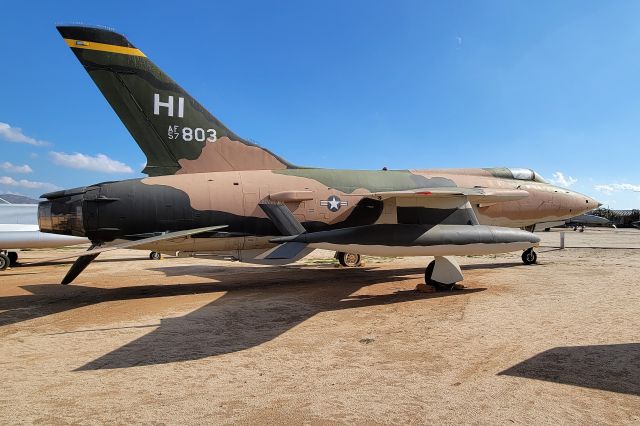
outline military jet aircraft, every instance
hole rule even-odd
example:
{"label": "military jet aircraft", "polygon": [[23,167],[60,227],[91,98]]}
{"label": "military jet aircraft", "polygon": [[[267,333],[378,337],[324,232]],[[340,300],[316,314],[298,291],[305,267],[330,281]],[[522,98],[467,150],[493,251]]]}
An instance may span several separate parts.
{"label": "military jet aircraft", "polygon": [[425,271],[425,282],[438,288],[449,288],[464,277],[452,256],[489,254],[524,250],[523,262],[535,264],[538,237],[520,227],[529,229],[537,223],[566,219],[599,206],[598,202],[586,196],[551,185],[531,169],[509,168],[362,171],[299,167],[233,133],[155,65],[124,36],[106,28],[81,26],[61,26],[57,29],[147,157],[146,178],[103,183],[45,194],[39,209],[40,228],[48,232],[89,237],[94,246],[77,259],[62,282],[70,283],[99,253],[117,248],[145,249],[182,256],[213,257],[265,264],[285,264],[299,259],[317,248],[337,251],[343,263],[358,261],[360,255],[393,256],[435,256]]}
{"label": "military jet aircraft", "polygon": [[550,222],[544,223],[537,223],[535,229],[536,231],[543,230],[547,232],[551,230],[551,228],[564,227],[569,227],[576,231],[583,232],[586,225],[587,226],[601,226],[616,227],[611,221],[605,218],[591,214],[582,214],[563,221]]}
{"label": "military jet aircraft", "polygon": [[591,214],[583,214],[569,219],[565,222],[567,227],[572,227],[574,231],[584,232],[585,226],[603,226],[616,227],[609,219]]}

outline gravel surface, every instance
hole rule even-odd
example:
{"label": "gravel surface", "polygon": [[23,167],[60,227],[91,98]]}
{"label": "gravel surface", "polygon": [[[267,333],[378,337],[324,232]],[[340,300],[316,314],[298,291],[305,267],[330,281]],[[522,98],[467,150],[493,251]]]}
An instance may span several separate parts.
{"label": "gravel surface", "polygon": [[[168,258],[158,261],[147,260],[148,253],[124,250],[103,254],[70,287],[57,284],[70,265],[66,263],[18,267],[0,273],[0,415],[1,423],[188,423],[345,423],[370,424],[403,423],[640,424],[640,230],[588,229],[583,233],[566,230],[566,247],[583,247],[558,250],[560,231],[543,232],[538,265],[522,266],[519,254],[458,258],[465,275],[465,290],[443,293],[415,292],[429,258],[365,259],[365,267],[353,269],[336,268],[329,252],[317,252],[297,264],[285,267],[262,267],[208,260]],[[23,261],[52,258],[59,253],[39,250],[20,253]]]}

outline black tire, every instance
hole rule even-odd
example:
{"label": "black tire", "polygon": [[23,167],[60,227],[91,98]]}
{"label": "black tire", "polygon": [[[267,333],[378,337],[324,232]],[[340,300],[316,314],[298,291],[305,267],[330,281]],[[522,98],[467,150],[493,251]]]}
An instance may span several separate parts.
{"label": "black tire", "polygon": [[359,254],[351,253],[337,252],[337,258],[340,264],[344,267],[351,267],[349,268],[357,267],[361,265],[361,257]]}
{"label": "black tire", "polygon": [[433,280],[432,281],[432,276],[435,265],[435,260],[430,262],[427,266],[425,270],[425,283],[428,285],[433,285],[437,284],[435,283],[440,284]]}
{"label": "black tire", "polygon": [[18,253],[16,252],[8,252],[7,254],[7,258],[8,256],[10,262],[10,266],[14,266],[17,265],[18,257]]}
{"label": "black tire", "polygon": [[535,264],[537,261],[537,255],[535,251],[531,248],[524,251],[521,257],[524,264],[527,265]]}
{"label": "black tire", "polygon": [[151,260],[160,260],[161,258],[161,253],[153,251],[151,253],[150,251],[149,258]]}
{"label": "black tire", "polygon": [[0,271],[6,270],[9,267],[10,263],[9,257],[5,254],[4,253],[0,253]]}

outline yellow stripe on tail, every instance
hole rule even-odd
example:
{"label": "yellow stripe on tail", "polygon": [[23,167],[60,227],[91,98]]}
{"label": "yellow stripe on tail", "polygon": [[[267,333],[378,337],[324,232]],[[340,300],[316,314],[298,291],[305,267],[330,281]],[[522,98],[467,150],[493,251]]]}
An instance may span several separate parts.
{"label": "yellow stripe on tail", "polygon": [[136,48],[133,48],[93,42],[78,40],[68,39],[64,39],[68,46],[72,48],[95,50],[113,53],[123,54],[135,56],[146,57],[146,55]]}

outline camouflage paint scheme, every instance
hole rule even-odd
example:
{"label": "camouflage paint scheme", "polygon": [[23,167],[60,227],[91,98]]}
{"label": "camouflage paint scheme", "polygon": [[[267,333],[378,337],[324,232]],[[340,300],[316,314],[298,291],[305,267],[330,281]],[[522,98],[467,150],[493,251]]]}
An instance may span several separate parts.
{"label": "camouflage paint scheme", "polygon": [[[596,201],[586,196],[548,184],[531,170],[502,168],[468,169],[357,171],[297,167],[268,151],[239,137],[227,128],[121,35],[107,29],[79,26],[58,27],[61,34],[147,157],[146,178],[106,183],[43,195],[50,200],[40,205],[40,227],[49,232],[86,236],[96,243],[144,237],[159,232],[185,230],[214,225],[227,225],[223,232],[162,242],[140,248],[173,253],[227,253],[234,258],[245,259],[274,246],[273,237],[284,235],[266,215],[260,204],[283,203],[309,233],[376,225],[370,230],[393,240],[394,230],[387,225],[412,226],[425,232],[435,226],[481,225],[518,228],[570,218],[599,206]],[[438,195],[438,189],[454,194],[456,188],[487,193],[476,197]],[[523,236],[513,232],[514,241]],[[532,244],[536,240],[525,237]]]}
{"label": "camouflage paint scheme", "polygon": [[[212,115],[123,36],[105,29],[79,26],[59,26],[58,30],[128,130],[147,156],[147,165],[142,172],[151,176],[191,173],[207,170],[224,171],[262,169],[285,169],[293,166],[269,151],[239,137]],[[202,129],[205,137],[184,138],[183,129]],[[168,102],[170,96],[174,99],[169,112],[169,106],[163,106],[162,102]],[[157,94],[158,114],[153,113]],[[207,143],[207,139],[213,139],[216,143]],[[183,99],[182,112],[179,99]]]}

